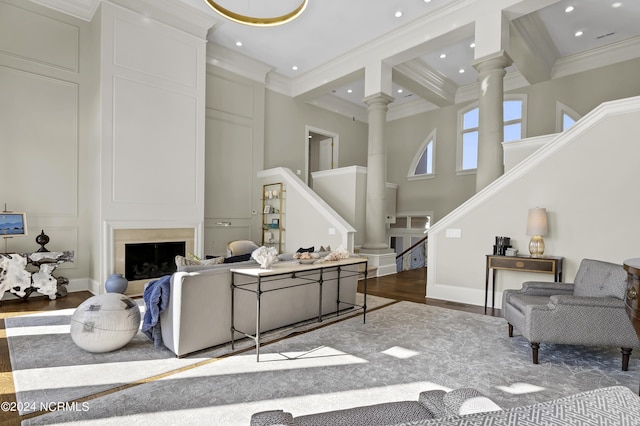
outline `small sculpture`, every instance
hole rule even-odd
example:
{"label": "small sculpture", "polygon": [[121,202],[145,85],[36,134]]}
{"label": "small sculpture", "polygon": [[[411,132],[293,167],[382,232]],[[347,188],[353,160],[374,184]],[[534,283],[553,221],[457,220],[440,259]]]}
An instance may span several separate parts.
{"label": "small sculpture", "polygon": [[41,247],[36,251],[39,252],[49,252],[49,251],[45,246],[50,240],[49,236],[46,235],[42,229],[41,232],[35,239],[36,243],[40,245]]}

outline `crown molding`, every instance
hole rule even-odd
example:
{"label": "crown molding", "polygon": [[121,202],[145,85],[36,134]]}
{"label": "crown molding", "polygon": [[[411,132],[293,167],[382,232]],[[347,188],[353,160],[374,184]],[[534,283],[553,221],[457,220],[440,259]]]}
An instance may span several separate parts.
{"label": "crown molding", "polygon": [[439,106],[452,105],[455,101],[455,96],[458,86],[450,80],[440,73],[434,70],[421,60],[417,59],[395,66],[393,70],[397,80],[408,80],[400,83],[404,87],[423,98]]}
{"label": "crown molding", "polygon": [[[460,88],[456,94],[455,104],[478,100],[479,97],[480,89],[480,83],[477,82]],[[515,70],[506,74],[504,78],[504,90],[505,92],[529,86],[530,84],[526,79],[519,71]]]}
{"label": "crown molding", "polygon": [[607,45],[582,53],[565,57],[558,60],[552,68],[552,79],[563,77],[574,74],[637,58],[640,50],[640,36],[636,36],[625,40]]}
{"label": "crown molding", "polygon": [[103,3],[111,3],[156,20],[195,36],[206,41],[207,34],[210,28],[211,28],[221,21],[179,1],[165,0],[102,0]]}
{"label": "crown molding", "polygon": [[307,101],[308,104],[327,110],[364,123],[368,123],[368,113],[365,107],[362,107],[333,95],[327,94]]}
{"label": "crown molding", "polygon": [[207,45],[207,63],[216,66],[254,81],[266,84],[267,75],[273,68],[261,62],[217,44],[210,42]]}
{"label": "crown molding", "polygon": [[88,22],[92,20],[100,4],[101,0],[31,0],[32,2],[63,13]]}
{"label": "crown molding", "polygon": [[413,116],[419,114],[435,110],[440,107],[423,99],[417,99],[412,101],[403,103],[395,106],[391,104],[387,113],[387,122],[392,121]]}

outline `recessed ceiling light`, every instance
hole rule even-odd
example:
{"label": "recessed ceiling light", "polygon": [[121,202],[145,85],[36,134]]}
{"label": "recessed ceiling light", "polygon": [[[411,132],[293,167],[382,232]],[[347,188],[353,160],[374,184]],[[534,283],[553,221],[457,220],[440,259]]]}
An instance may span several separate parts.
{"label": "recessed ceiling light", "polygon": [[444,53],[443,53],[439,56],[441,59],[444,59],[448,56]]}
{"label": "recessed ceiling light", "polygon": [[575,10],[574,6],[569,6],[565,8],[565,13],[569,13]]}
{"label": "recessed ceiling light", "polygon": [[238,47],[242,47],[243,45],[244,44],[240,41],[238,41],[234,44]]}
{"label": "recessed ceiling light", "polygon": [[425,3],[427,3],[431,2],[431,0],[424,0]]}
{"label": "recessed ceiling light", "polygon": [[398,18],[402,17],[403,16],[403,12],[401,11],[396,11],[395,13],[395,17]]}
{"label": "recessed ceiling light", "polygon": [[397,92],[398,93],[400,94],[403,93],[403,89],[398,89]]}
{"label": "recessed ceiling light", "polygon": [[354,91],[352,89],[348,89],[347,92],[347,93],[351,93]]}
{"label": "recessed ceiling light", "polygon": [[622,6],[622,2],[614,2],[611,6],[614,8],[618,8]]}
{"label": "recessed ceiling light", "polygon": [[473,42],[470,44],[470,48],[475,48],[476,45],[475,42]]}
{"label": "recessed ceiling light", "polygon": [[583,35],[583,31],[577,31],[574,35],[576,36],[574,37],[579,37]]}
{"label": "recessed ceiling light", "polygon": [[465,72],[465,70],[466,69],[462,68],[457,71],[461,74]]}
{"label": "recessed ceiling light", "polygon": [[292,70],[297,71],[298,70],[298,66],[294,65],[293,67],[292,65]]}

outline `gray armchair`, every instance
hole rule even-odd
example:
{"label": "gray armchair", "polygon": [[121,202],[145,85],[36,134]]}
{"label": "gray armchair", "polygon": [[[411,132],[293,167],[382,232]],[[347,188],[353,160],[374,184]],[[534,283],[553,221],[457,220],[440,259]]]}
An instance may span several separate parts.
{"label": "gray armchair", "polygon": [[548,343],[593,346],[614,346],[621,347],[622,355],[622,370],[627,371],[632,348],[640,347],[635,331],[625,311],[624,296],[626,288],[626,272],[621,265],[583,258],[573,283],[525,282],[520,290],[504,290],[503,295],[502,313],[508,324],[510,338],[515,327],[531,344],[533,364],[538,364],[538,351],[541,343]]}

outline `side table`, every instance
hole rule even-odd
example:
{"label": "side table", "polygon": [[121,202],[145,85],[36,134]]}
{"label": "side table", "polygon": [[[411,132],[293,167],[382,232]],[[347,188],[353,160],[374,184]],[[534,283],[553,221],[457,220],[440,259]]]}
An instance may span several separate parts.
{"label": "side table", "polygon": [[493,270],[492,279],[492,310],[495,305],[495,292],[496,270],[502,270],[528,272],[533,272],[550,274],[554,274],[554,282],[562,282],[562,275],[563,257],[547,256],[542,257],[520,256],[490,255],[486,255],[485,299],[484,308],[485,315],[487,311],[489,284],[489,279],[490,271]]}
{"label": "side table", "polygon": [[0,299],[7,290],[23,299],[27,299],[33,292],[38,292],[49,297],[53,301],[58,297],[66,296],[67,290],[65,286],[69,281],[63,277],[55,277],[51,274],[60,264],[74,261],[74,251],[65,251],[63,252],[49,252],[15,253],[0,254],[0,289]]}

